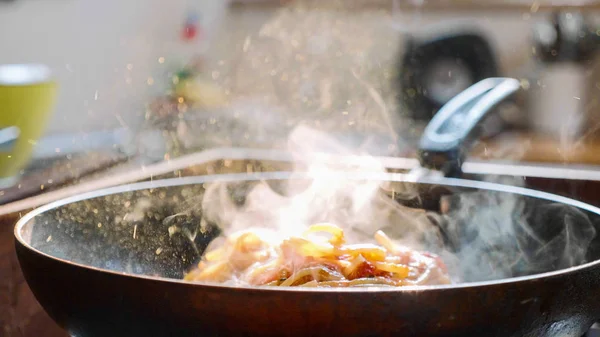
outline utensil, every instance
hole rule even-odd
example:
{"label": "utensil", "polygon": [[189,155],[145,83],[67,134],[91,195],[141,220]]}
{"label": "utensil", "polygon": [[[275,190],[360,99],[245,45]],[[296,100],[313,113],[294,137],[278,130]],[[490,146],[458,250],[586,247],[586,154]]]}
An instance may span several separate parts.
{"label": "utensil", "polygon": [[[250,335],[273,336],[328,336],[332,335],[359,336],[565,336],[581,336],[600,316],[600,239],[595,236],[586,254],[569,268],[559,253],[547,256],[530,255],[532,265],[541,262],[539,272],[509,278],[480,281],[476,278],[468,279],[471,283],[403,289],[298,289],[233,287],[220,285],[187,283],[180,280],[184,272],[193,266],[206,246],[219,231],[210,230],[189,237],[180,232],[170,235],[164,218],[180,213],[177,223],[181,228],[196,229],[202,218],[202,209],[195,206],[191,212],[182,213],[185,200],[176,197],[191,194],[197,201],[212,182],[230,182],[233,195],[247,191],[246,182],[268,181],[270,185],[284,184],[291,179],[312,179],[308,176],[275,171],[271,173],[205,176],[137,183],[84,194],[49,204],[23,217],[15,228],[17,254],[26,280],[38,300],[53,319],[75,336],[231,336]],[[550,240],[568,223],[574,228],[599,229],[600,209],[577,201],[546,193],[520,188],[467,180],[423,177],[417,182],[409,182],[406,175],[382,173],[340,173],[348,181],[377,181],[418,192],[412,200],[395,200],[415,207],[446,215],[449,222],[460,219],[459,213],[452,212],[456,200],[472,197],[476,200],[512,198],[523,205],[529,226],[538,237]],[[477,217],[499,208],[493,203],[479,202],[469,216]],[[136,217],[134,209],[143,204],[150,205],[139,219],[132,222],[122,221],[127,214]],[[525,251],[529,243],[523,242]]]}
{"label": "utensil", "polygon": [[460,176],[461,168],[472,142],[476,138],[479,125],[494,109],[497,105],[509,98],[521,87],[518,80],[510,78],[488,78],[476,83],[453,98],[437,112],[425,129],[419,144],[419,155],[420,163],[424,167],[442,171],[446,176]]}

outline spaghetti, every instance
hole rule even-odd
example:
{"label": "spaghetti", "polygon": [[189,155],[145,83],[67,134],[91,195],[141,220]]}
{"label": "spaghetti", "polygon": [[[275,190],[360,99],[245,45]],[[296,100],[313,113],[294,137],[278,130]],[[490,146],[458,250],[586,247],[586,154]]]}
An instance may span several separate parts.
{"label": "spaghetti", "polygon": [[[449,284],[450,280],[446,267],[440,258],[430,253],[416,251],[396,244],[382,231],[378,231],[375,235],[376,244],[346,244],[344,232],[340,227],[327,223],[312,225],[302,236],[289,238],[276,242],[256,231],[239,232],[225,239],[224,243],[206,252],[198,266],[186,275],[184,279],[190,281],[228,283],[257,286],[343,287],[394,287],[416,285]],[[327,234],[328,238],[322,240],[323,236],[318,234]]]}

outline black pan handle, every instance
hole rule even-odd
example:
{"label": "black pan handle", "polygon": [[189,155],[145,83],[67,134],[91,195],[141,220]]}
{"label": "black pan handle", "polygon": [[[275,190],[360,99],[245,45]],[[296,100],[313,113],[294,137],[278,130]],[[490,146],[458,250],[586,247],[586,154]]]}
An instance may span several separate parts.
{"label": "black pan handle", "polygon": [[470,141],[474,139],[474,132],[479,124],[489,112],[493,111],[498,104],[510,97],[520,89],[520,82],[512,78],[487,78],[473,85],[447,102],[435,115],[425,129],[419,145],[419,159],[422,167],[442,171],[446,176],[457,177],[461,175],[461,166],[468,151],[471,147]]}

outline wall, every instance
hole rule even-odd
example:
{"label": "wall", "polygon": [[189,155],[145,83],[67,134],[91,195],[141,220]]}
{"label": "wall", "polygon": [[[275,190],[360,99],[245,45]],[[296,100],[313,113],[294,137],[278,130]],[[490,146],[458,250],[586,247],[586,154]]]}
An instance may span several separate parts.
{"label": "wall", "polygon": [[[179,37],[187,13],[193,10],[201,14],[209,36],[213,33],[213,27],[225,9],[225,1],[215,0],[127,0],[51,0],[17,0],[12,2],[0,4],[0,63],[45,63],[53,69],[56,80],[60,83],[60,94],[55,116],[48,129],[49,133],[74,130],[87,131],[93,129],[117,127],[124,123],[138,124],[144,113],[144,105],[151,97],[164,91],[169,80],[168,73],[177,69],[194,54],[207,48],[202,42],[184,43]],[[160,56],[166,60],[163,64],[158,62]]]}

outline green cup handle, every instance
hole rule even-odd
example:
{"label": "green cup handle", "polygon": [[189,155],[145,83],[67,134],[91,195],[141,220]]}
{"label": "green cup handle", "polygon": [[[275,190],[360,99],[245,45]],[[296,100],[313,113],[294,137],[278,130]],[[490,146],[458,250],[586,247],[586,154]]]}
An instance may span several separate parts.
{"label": "green cup handle", "polygon": [[13,126],[0,129],[0,152],[12,152],[20,134],[20,130],[17,126]]}

